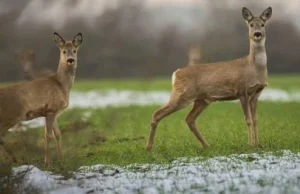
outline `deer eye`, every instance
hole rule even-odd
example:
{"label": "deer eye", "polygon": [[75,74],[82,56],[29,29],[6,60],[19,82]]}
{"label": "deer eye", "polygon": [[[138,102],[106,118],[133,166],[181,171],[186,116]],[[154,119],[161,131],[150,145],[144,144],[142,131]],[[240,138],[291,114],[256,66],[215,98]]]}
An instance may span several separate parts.
{"label": "deer eye", "polygon": [[66,51],[64,49],[63,53],[66,54]]}
{"label": "deer eye", "polygon": [[253,27],[253,24],[250,24],[251,27]]}
{"label": "deer eye", "polygon": [[76,50],[73,50],[73,53],[76,53]]}
{"label": "deer eye", "polygon": [[266,24],[262,24],[261,27],[264,27],[265,25]]}

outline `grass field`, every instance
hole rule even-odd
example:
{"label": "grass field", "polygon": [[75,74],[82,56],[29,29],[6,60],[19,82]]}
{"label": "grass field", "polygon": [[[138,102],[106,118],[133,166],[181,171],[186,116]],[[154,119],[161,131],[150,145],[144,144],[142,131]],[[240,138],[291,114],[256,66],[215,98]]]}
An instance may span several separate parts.
{"label": "grass field", "polygon": [[[171,90],[171,77],[169,78],[159,78],[132,80],[134,79],[120,80],[102,80],[104,81],[92,80],[87,81],[85,80],[77,80],[75,86],[74,84],[73,90],[82,91],[88,91],[97,89],[100,90],[112,89],[123,90],[137,90],[141,91],[162,90]],[[278,75],[274,74],[274,75],[269,76],[269,83],[268,87],[280,89],[288,91],[300,90],[300,75],[296,74],[284,75]]]}
{"label": "grass field", "polygon": [[[103,90],[113,89],[120,90],[136,90],[141,91],[164,90],[171,90],[171,75],[167,79],[166,77],[162,78],[133,79],[129,79],[99,80],[84,80],[76,79],[72,89],[74,91],[80,91]],[[268,88],[275,88],[284,90],[289,91],[300,90],[300,74],[291,74],[283,75],[273,74],[269,76],[269,83]],[[0,83],[0,86],[5,86],[13,83]]]}
{"label": "grass field", "polygon": [[[59,118],[59,125],[62,132],[63,148],[65,156],[63,161],[58,160],[54,138],[51,144],[52,163],[48,165],[43,164],[44,152],[44,128],[22,132],[16,132],[8,133],[5,138],[6,144],[17,157],[17,162],[12,164],[1,156],[3,170],[8,169],[12,166],[19,166],[23,164],[32,164],[42,169],[64,174],[84,165],[103,164],[116,164],[121,166],[134,163],[168,163],[180,157],[191,157],[200,156],[206,158],[217,156],[226,156],[231,154],[252,153],[260,153],[266,151],[278,151],[286,149],[296,152],[300,152],[300,133],[299,120],[300,114],[299,103],[295,102],[282,103],[270,102],[259,102],[259,136],[263,148],[258,148],[247,145],[247,130],[239,103],[223,102],[225,103],[215,103],[207,108],[197,121],[200,130],[210,145],[208,149],[203,149],[188,128],[184,121],[185,116],[191,107],[175,113],[161,122],[158,128],[153,151],[148,153],[145,149],[145,145],[149,132],[149,127],[152,113],[160,106],[145,106],[111,107],[100,109],[68,109]],[[74,86],[74,90],[81,91],[114,89],[121,90],[170,90],[171,86],[169,79],[151,80],[95,81],[81,81],[77,80]],[[269,86],[289,91],[300,91],[300,76],[296,75],[290,76],[282,76],[276,75],[270,77]],[[85,119],[81,116],[88,111],[91,115],[89,119]]]}

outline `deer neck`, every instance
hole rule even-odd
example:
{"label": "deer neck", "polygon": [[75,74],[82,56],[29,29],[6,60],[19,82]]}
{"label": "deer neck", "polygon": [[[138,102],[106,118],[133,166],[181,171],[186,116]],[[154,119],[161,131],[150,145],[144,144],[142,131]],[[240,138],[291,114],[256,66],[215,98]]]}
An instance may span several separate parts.
{"label": "deer neck", "polygon": [[76,65],[72,66],[66,64],[66,62],[62,62],[60,61],[57,72],[57,76],[58,80],[62,86],[65,91],[65,92],[69,93],[74,81],[76,72]]}
{"label": "deer neck", "polygon": [[250,49],[249,60],[250,64],[252,64],[258,69],[266,69],[267,65],[267,58],[265,46],[265,38],[264,38],[259,42],[257,42],[253,40],[250,41]]}

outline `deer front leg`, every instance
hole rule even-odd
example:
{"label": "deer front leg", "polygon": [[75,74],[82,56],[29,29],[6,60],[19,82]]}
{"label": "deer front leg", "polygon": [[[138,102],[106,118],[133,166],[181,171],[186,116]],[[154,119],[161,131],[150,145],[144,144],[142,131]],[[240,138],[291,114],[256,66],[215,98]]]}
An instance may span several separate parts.
{"label": "deer front leg", "polygon": [[249,98],[247,97],[242,97],[241,96],[240,101],[244,114],[245,120],[247,125],[248,133],[248,143],[249,145],[253,145],[252,134],[252,118],[251,114]]}
{"label": "deer front leg", "polygon": [[53,137],[52,132],[54,124],[54,123],[56,116],[54,113],[48,113],[45,118],[46,122],[45,129],[45,144],[46,142],[45,149],[45,158],[44,162],[47,163],[49,162],[49,144],[52,137]]}
{"label": "deer front leg", "polygon": [[[167,116],[185,107],[187,104],[183,99],[180,99],[176,100],[170,100],[168,104],[162,107],[158,110],[153,113],[151,124],[151,129],[149,137],[147,143],[146,148],[149,152],[152,148],[153,142],[157,126],[160,121]],[[169,98],[172,99],[172,98],[173,97]]]}
{"label": "deer front leg", "polygon": [[255,146],[259,146],[258,132],[257,121],[257,106],[258,98],[260,94],[260,93],[255,95],[251,98],[250,103],[251,113],[253,126],[254,132],[254,136]]}
{"label": "deer front leg", "polygon": [[58,156],[59,154],[59,159],[62,160],[63,158],[63,154],[61,146],[61,133],[58,127],[57,120],[55,117],[53,129],[53,133],[55,137],[57,146]]}
{"label": "deer front leg", "polygon": [[186,118],[186,122],[189,127],[191,131],[192,132],[193,132],[196,137],[200,142],[203,148],[208,147],[208,144],[201,134],[198,130],[196,126],[195,121],[197,118],[203,111],[208,105],[204,100],[196,100],[192,109],[189,113]]}

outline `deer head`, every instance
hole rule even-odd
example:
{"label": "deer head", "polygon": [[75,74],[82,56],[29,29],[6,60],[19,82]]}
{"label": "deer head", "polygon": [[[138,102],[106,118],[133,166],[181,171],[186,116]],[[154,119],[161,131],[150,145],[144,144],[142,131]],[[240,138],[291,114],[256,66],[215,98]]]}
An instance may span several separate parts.
{"label": "deer head", "polygon": [[249,30],[249,36],[250,40],[255,42],[258,43],[262,42],[264,43],[266,35],[266,32],[265,27],[267,23],[267,21],[271,18],[272,14],[272,9],[271,7],[267,8],[259,17],[252,16],[254,15],[250,12],[250,10],[245,7],[243,7],[242,11],[242,15],[246,22],[248,26]]}
{"label": "deer head", "polygon": [[19,62],[22,67],[23,70],[26,75],[26,76],[31,77],[33,73],[33,66],[32,68],[35,58],[35,52],[31,49],[22,49],[24,50],[17,51],[15,55],[15,57]]}
{"label": "deer head", "polygon": [[77,66],[77,52],[81,44],[82,44],[83,38],[81,33],[79,33],[74,37],[72,41],[65,41],[59,34],[55,32],[53,35],[53,37],[54,41],[59,48],[60,50],[60,64],[65,65],[69,67],[76,68]]}

